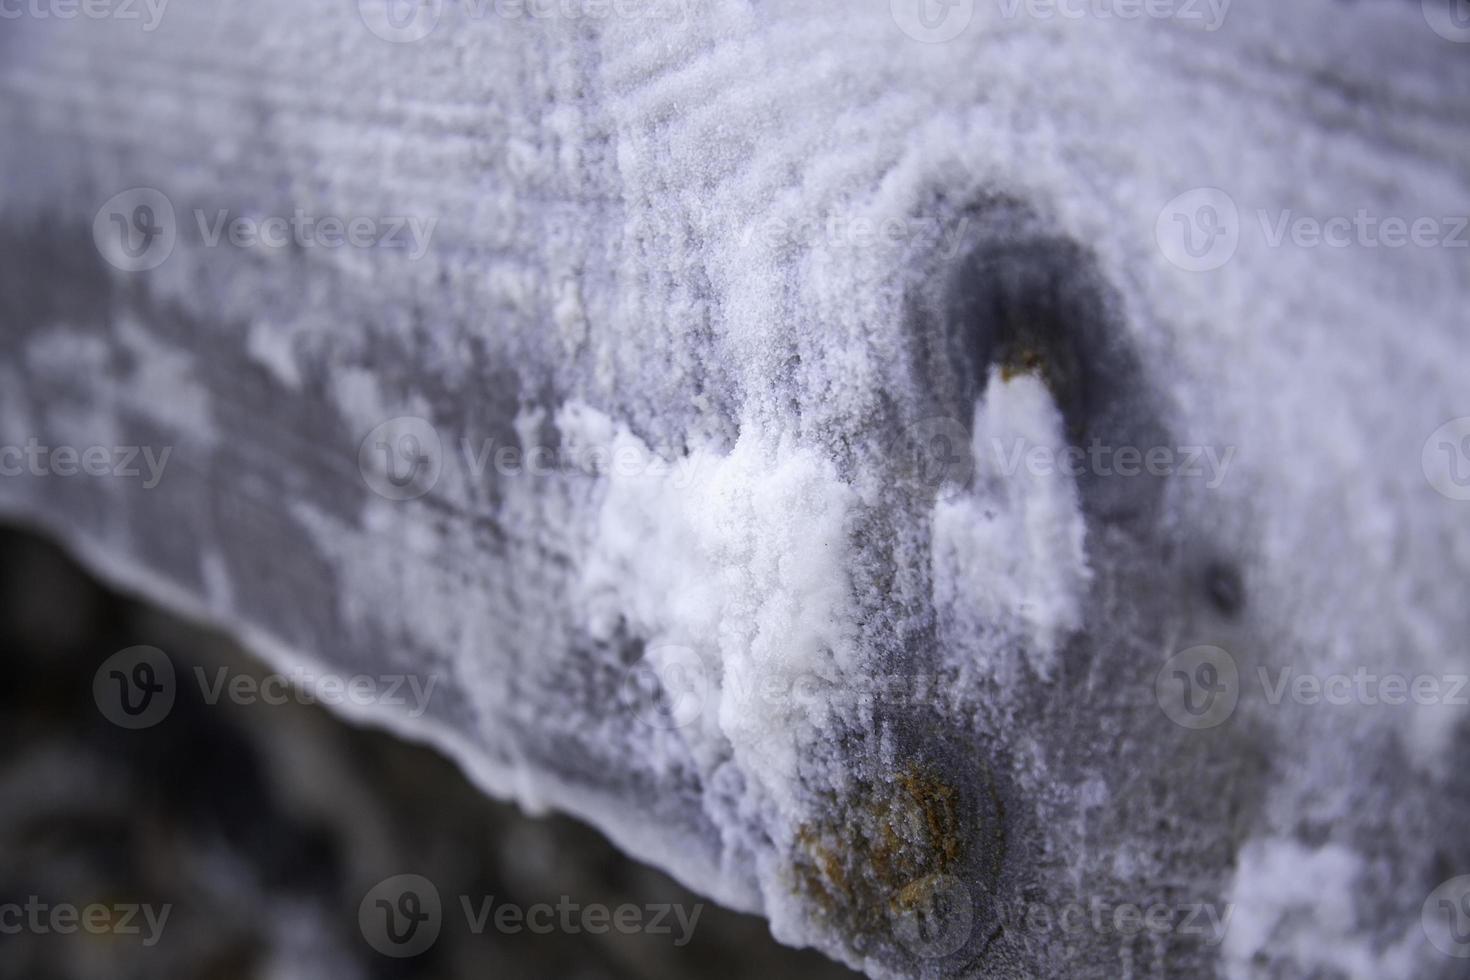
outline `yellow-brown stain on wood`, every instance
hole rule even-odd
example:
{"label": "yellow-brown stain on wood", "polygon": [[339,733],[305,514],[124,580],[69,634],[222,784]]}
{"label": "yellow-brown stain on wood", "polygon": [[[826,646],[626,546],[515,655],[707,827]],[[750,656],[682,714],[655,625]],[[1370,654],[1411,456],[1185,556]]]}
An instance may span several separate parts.
{"label": "yellow-brown stain on wood", "polygon": [[819,915],[843,926],[850,936],[887,930],[891,912],[918,901],[926,893],[921,884],[936,875],[958,871],[966,856],[966,841],[958,792],[926,766],[914,762],[885,782],[863,784],[847,808],[833,808],[847,819],[844,824],[804,824],[797,831],[796,887],[812,901]]}

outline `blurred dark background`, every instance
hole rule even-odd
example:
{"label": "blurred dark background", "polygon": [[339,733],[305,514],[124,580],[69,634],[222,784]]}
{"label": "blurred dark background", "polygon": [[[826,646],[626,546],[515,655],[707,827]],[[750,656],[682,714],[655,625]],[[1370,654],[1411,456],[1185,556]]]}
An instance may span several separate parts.
{"label": "blurred dark background", "polygon": [[[0,689],[0,911],[0,978],[201,978],[489,978],[854,977],[815,953],[780,948],[759,918],[731,913],[705,902],[688,943],[678,946],[679,925],[668,934],[555,931],[547,935],[469,929],[458,896],[520,905],[682,903],[689,912],[702,900],[655,871],[626,859],[596,833],[567,818],[535,819],[482,796],[452,763],[431,750],[342,722],[317,706],[207,702],[196,684],[179,682],[174,707],[154,726],[130,732],[104,718],[92,689],[100,665],[118,651],[141,643],[164,650],[182,676],[195,668],[264,677],[268,670],[222,637],[105,589],[49,541],[20,529],[0,526],[0,643],[7,667]],[[437,940],[420,955],[400,959],[373,950],[359,921],[359,906],[376,884],[401,873],[424,875],[443,898],[443,925]],[[61,932],[28,925],[26,906],[47,909],[98,904],[112,911],[108,927]],[[169,916],[155,932],[138,913],[132,933],[122,927],[126,907],[145,904]]]}

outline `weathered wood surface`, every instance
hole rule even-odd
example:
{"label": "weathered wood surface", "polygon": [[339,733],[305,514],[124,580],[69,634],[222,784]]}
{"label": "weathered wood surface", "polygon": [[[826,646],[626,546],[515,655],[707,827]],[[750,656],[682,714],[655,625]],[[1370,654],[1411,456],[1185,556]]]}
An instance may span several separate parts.
{"label": "weathered wood surface", "polygon": [[[489,5],[443,3],[431,34],[387,41],[370,5],[174,0],[158,21],[19,18],[0,32],[0,438],[22,470],[0,479],[0,510],[49,529],[112,581],[228,628],[276,664],[437,681],[423,712],[380,701],[343,710],[448,749],[488,792],[576,814],[713,898],[767,915],[783,941],[812,944],[877,976],[1447,976],[1462,964],[1429,941],[1434,888],[1467,871],[1464,713],[1447,689],[1465,668],[1470,534],[1450,421],[1467,415],[1466,236],[1453,217],[1470,213],[1470,51],[1431,3],[1242,2],[1172,19],[1053,16],[1007,3],[926,7],[925,22],[900,3],[620,7],[604,17],[512,16]],[[1433,706],[1272,698],[1283,669],[1321,680],[1364,673],[1439,678],[1446,688]],[[1316,245],[1291,223],[1360,214],[1344,242]],[[1159,475],[1117,476],[1123,449],[1156,450]],[[1111,910],[1163,908],[1163,929],[1117,927]],[[1385,219],[1430,219],[1419,242],[1393,248]],[[1095,445],[1108,451],[1059,477],[1041,465]]]}

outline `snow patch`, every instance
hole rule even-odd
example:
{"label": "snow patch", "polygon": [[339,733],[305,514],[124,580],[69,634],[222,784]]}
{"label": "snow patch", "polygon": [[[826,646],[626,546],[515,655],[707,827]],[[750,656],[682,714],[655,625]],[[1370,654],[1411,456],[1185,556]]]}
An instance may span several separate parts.
{"label": "snow patch", "polygon": [[[657,671],[660,646],[691,649],[707,659],[709,702],[689,731],[693,750],[707,765],[729,751],[746,777],[759,783],[785,815],[801,812],[796,789],[801,748],[829,726],[828,706],[816,697],[792,697],[789,692],[810,690],[812,678],[835,684],[858,667],[846,527],[858,495],[838,477],[832,464],[785,433],[767,432],[748,420],[728,456],[709,449],[694,449],[688,466],[670,472],[693,472],[693,479],[682,484],[670,475],[608,474],[581,583],[581,600],[594,630],[608,634],[622,616],[646,640]],[[556,414],[564,440],[606,447],[612,455],[649,452],[636,436],[595,409],[572,403]]]}
{"label": "snow patch", "polygon": [[1301,975],[1341,975],[1354,980],[1407,980],[1418,975],[1415,954],[1423,939],[1416,922],[1402,940],[1376,952],[1366,922],[1360,922],[1355,906],[1360,893],[1359,880],[1365,870],[1363,858],[1342,845],[1330,843],[1314,850],[1287,838],[1249,840],[1241,849],[1230,899],[1231,917],[1223,945],[1223,963],[1229,980],[1253,980],[1261,976],[1259,956],[1271,964],[1295,966]]}
{"label": "snow patch", "polygon": [[267,369],[275,379],[288,388],[299,390],[302,383],[302,377],[294,356],[292,332],[282,326],[263,321],[252,322],[247,335],[247,352],[253,361]]}
{"label": "snow patch", "polygon": [[1026,465],[1025,454],[1037,447],[1050,459],[1060,459],[1066,448],[1064,421],[1049,391],[1038,377],[1027,374],[1007,380],[993,369],[985,394],[975,407],[971,448],[977,467],[972,490],[957,496],[937,498],[932,515],[932,557],[936,607],[964,611],[969,622],[1014,634],[1024,640],[1028,665],[1043,679],[1051,679],[1062,642],[1083,625],[1083,604],[1091,577],[1085,549],[1086,526],[1074,477],[1056,469],[1046,471]]}

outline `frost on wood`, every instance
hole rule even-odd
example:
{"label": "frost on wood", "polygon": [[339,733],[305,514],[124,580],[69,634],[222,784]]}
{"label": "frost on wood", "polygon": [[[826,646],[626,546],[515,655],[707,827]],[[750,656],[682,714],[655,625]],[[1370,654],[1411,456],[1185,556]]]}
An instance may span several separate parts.
{"label": "frost on wood", "polygon": [[[490,793],[579,816],[709,896],[767,916],[776,934],[882,976],[1451,976],[1457,964],[1425,940],[1420,910],[1439,882],[1469,869],[1462,707],[1317,706],[1267,697],[1282,670],[1318,677],[1369,671],[1441,678],[1465,670],[1466,505],[1433,491],[1420,460],[1428,436],[1465,407],[1464,252],[1449,248],[1309,248],[1272,242],[1280,214],[1442,216],[1470,210],[1466,62],[1411,3],[1237,2],[1218,31],[1167,21],[1012,17],[978,4],[964,33],[939,45],[912,39],[888,4],[727,4],[597,20],[496,18],[450,3],[427,38],[395,44],[372,33],[351,5],[180,3],[151,33],[124,22],[25,20],[1,34],[0,444],[169,448],[158,479],[0,479],[0,508],[54,531],[99,572],[221,626],[279,664],[433,675],[441,680],[421,717],[376,704],[363,718],[444,747]],[[403,248],[251,244],[220,222],[301,214],[398,226]],[[1207,726],[1176,723],[1170,669],[1199,677],[1201,646],[1228,651],[1239,702]],[[1226,261],[1166,244],[1171,221],[1207,205],[1239,231]],[[1037,466],[1091,446],[1167,450],[1168,473]],[[106,246],[110,200],[120,217],[171,230],[160,262]],[[1091,909],[1164,908],[1164,928],[1124,929]]]}

